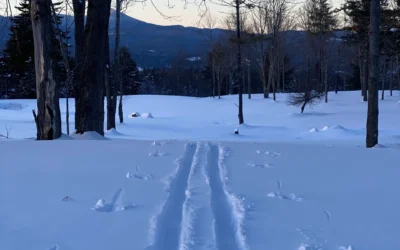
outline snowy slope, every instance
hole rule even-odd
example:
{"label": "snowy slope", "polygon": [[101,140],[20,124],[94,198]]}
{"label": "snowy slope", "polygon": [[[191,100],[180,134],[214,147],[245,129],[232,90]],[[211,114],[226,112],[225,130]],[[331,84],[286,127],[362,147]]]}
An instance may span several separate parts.
{"label": "snowy slope", "polygon": [[[244,116],[246,125],[240,128],[240,135],[235,137],[234,132],[238,125],[236,102],[237,104],[237,96],[225,96],[221,99],[168,96],[129,96],[124,99],[125,124],[116,127],[119,133],[109,133],[107,137],[154,140],[160,139],[199,140],[217,140],[266,141],[310,143],[310,142],[351,143],[364,146],[367,103],[361,101],[360,92],[341,92],[337,95],[331,93],[329,103],[323,103],[311,109],[307,107],[304,114],[300,114],[300,108],[287,106],[287,94],[279,94],[276,102],[263,99],[261,95],[254,95],[252,100],[244,99]],[[28,138],[36,136],[36,129],[31,112],[36,106],[35,100],[0,100],[0,134],[5,134],[5,126],[12,126],[11,138]],[[387,96],[385,100],[380,102],[380,137],[382,143],[395,143],[399,141],[400,129],[398,125],[400,121],[399,93],[394,92],[394,97]],[[136,118],[128,118],[133,112],[153,114],[154,119]],[[65,122],[65,101],[61,99],[61,105],[63,118]],[[71,112],[70,117],[72,128],[75,114]],[[69,107],[74,107],[73,99]],[[62,128],[65,132],[65,123]]]}
{"label": "snowy slope", "polygon": [[79,141],[69,140],[49,142],[0,142],[2,163],[0,169],[0,249],[8,250],[49,249],[58,245],[60,250],[189,249],[251,250],[274,249],[286,250],[305,249],[377,249],[400,249],[398,223],[400,219],[398,212],[400,201],[398,194],[399,185],[398,151],[386,149],[362,149],[351,147],[298,146],[289,144],[245,143],[223,143],[162,141],[158,143],[126,140],[96,141]]}
{"label": "snowy slope", "polygon": [[232,134],[237,125],[235,104],[237,96],[224,97],[220,100],[157,96],[131,96],[125,100],[125,116],[137,112],[141,116],[134,118],[126,118],[126,124],[106,133],[108,139],[104,140],[92,133],[46,142],[19,139],[34,137],[35,127],[31,117],[31,109],[35,107],[35,100],[0,100],[0,134],[6,134],[4,126],[12,127],[9,139],[0,139],[0,250],[11,250],[210,250],[355,250],[400,250],[398,238],[400,217],[398,211],[400,204],[398,177],[400,173],[398,161],[400,140],[398,96],[380,102],[381,147],[370,149],[364,149],[366,104],[361,102],[358,91],[331,96],[330,103],[318,106],[302,115],[297,108],[287,106],[283,95],[278,96],[278,101],[263,100],[260,96],[245,101],[245,119],[248,125],[240,127],[240,135]]}

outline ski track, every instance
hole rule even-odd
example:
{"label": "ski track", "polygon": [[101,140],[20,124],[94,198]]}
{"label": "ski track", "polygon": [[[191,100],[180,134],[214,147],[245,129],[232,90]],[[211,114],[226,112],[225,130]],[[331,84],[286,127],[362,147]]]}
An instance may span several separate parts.
{"label": "ski track", "polygon": [[175,250],[179,249],[179,242],[181,229],[183,206],[186,198],[186,194],[191,167],[196,160],[195,157],[196,145],[188,142],[185,146],[185,151],[183,156],[178,163],[178,168],[175,176],[171,181],[169,189],[169,195],[160,213],[157,218],[153,245],[149,247],[149,249],[160,250],[164,249]]}
{"label": "ski track", "polygon": [[220,146],[204,142],[200,142],[196,144],[186,143],[183,157],[179,160],[176,172],[169,185],[169,195],[159,214],[151,220],[150,226],[153,230],[151,245],[147,249],[154,250],[248,250],[242,230],[242,221],[244,217],[244,209],[239,199],[234,195],[229,193],[226,189],[224,178],[226,174],[224,163],[224,149]]}
{"label": "ski track", "polygon": [[192,163],[188,186],[186,193],[186,199],[183,206],[182,227],[179,250],[214,250],[216,249],[213,231],[213,214],[210,205],[210,192],[208,182],[206,181],[205,168],[207,165],[207,156],[209,149],[209,145],[206,143],[198,143],[198,144],[193,163]]}
{"label": "ski track", "polygon": [[209,184],[211,191],[211,205],[214,216],[214,233],[218,250],[243,250],[247,249],[244,236],[241,227],[241,223],[244,216],[243,213],[244,211],[238,201],[233,195],[228,193],[225,186],[224,177],[226,174],[223,164],[224,154],[224,149],[220,146],[211,144],[208,159],[207,167]]}

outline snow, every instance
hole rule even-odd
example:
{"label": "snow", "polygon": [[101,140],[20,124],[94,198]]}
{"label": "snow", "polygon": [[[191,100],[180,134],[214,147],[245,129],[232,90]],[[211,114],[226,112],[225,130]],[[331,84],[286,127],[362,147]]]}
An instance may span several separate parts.
{"label": "snow", "polygon": [[186,58],[187,60],[193,62],[202,60],[201,59],[201,57],[189,57],[191,58]]}
{"label": "snow", "polygon": [[[276,102],[265,100],[259,95],[253,95],[253,99],[244,101],[245,124],[237,127],[236,96],[224,96],[220,99],[167,96],[132,96],[123,104],[126,115],[133,110],[156,114],[156,119],[126,119],[124,124],[117,124],[117,130],[104,131],[107,139],[92,131],[79,135],[64,135],[59,140],[42,142],[27,139],[35,136],[35,125],[30,111],[36,107],[35,100],[0,100],[0,117],[0,134],[5,134],[1,128],[12,127],[10,139],[0,138],[0,249],[11,250],[80,250],[141,249],[152,250],[171,249],[256,250],[272,249],[287,250],[355,250],[400,249],[398,230],[400,198],[398,194],[400,169],[398,163],[400,143],[398,92],[380,103],[380,144],[371,149],[365,149],[366,103],[359,102],[360,92],[330,94],[329,102],[320,104],[312,109],[308,108],[301,115],[298,108],[286,106],[286,95],[278,94]],[[60,105],[65,116],[65,104],[63,99]],[[236,128],[240,134],[233,134]]]}

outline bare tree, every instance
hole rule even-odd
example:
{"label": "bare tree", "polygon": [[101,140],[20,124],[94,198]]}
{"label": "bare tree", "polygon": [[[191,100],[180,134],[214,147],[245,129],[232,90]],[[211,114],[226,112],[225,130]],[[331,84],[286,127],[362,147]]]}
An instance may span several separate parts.
{"label": "bare tree", "polygon": [[[208,44],[209,44],[212,49],[214,45],[215,41],[214,33],[214,29],[216,26],[217,21],[208,10],[207,12],[202,20],[202,27],[204,30],[204,34]],[[212,97],[215,98],[216,94],[216,56],[214,48],[210,51],[211,57],[211,61],[212,87]]]}
{"label": "bare tree", "polygon": [[52,21],[51,0],[31,0],[31,14],[34,43],[35,64],[37,99],[37,106],[38,112],[33,111],[37,128],[37,140],[50,140],[59,138],[61,135],[61,117],[59,103],[59,84],[55,75],[55,62],[51,59],[55,49],[53,44],[54,36]]}
{"label": "bare tree", "polygon": [[378,125],[379,109],[378,98],[379,66],[379,59],[380,55],[379,46],[380,20],[380,0],[370,0],[370,21],[369,50],[370,64],[369,77],[370,79],[368,89],[368,96],[369,94],[368,103],[367,126],[366,141],[366,147],[369,148],[373,147],[378,144]]}
{"label": "bare tree", "polygon": [[87,131],[94,131],[104,136],[104,69],[105,65],[104,60],[106,56],[106,46],[108,34],[108,29],[111,0],[88,0],[88,6],[84,42],[85,45],[82,63],[82,71],[80,75],[80,87],[78,95],[79,95],[81,105],[79,105],[79,122],[77,125],[77,133],[83,133]]}
{"label": "bare tree", "polygon": [[288,104],[290,105],[297,106],[301,108],[301,113],[303,113],[305,108],[307,105],[312,106],[317,105],[323,96],[323,93],[321,93],[313,90],[311,91],[307,91],[295,93],[293,93],[289,95]]}
{"label": "bare tree", "polygon": [[76,59],[75,76],[78,76],[74,80],[74,86],[75,108],[75,131],[78,127],[77,125],[81,123],[80,119],[82,115],[80,112],[83,111],[83,107],[81,107],[80,96],[79,94],[81,86],[81,80],[79,76],[82,71],[84,52],[84,32],[85,18],[86,0],[72,0],[73,5],[74,19],[74,29],[75,51],[75,61]]}
{"label": "bare tree", "polygon": [[[72,77],[72,73],[69,60],[67,44],[64,43],[62,34],[61,33],[58,22],[57,21],[57,14],[53,3],[50,0],[50,5],[52,13],[52,21],[54,25],[54,29],[56,34],[57,34],[58,40],[62,55],[65,69],[67,74],[66,85],[67,90],[66,91],[66,126],[68,136],[70,134],[69,115],[69,88],[71,85],[73,81]],[[66,22],[67,26],[68,22]]]}
{"label": "bare tree", "polygon": [[256,47],[255,51],[256,55],[255,56],[259,69],[260,80],[263,87],[264,93],[264,98],[268,98],[268,92],[266,76],[266,70],[267,64],[265,47],[266,47],[267,34],[268,28],[267,30],[268,18],[268,8],[266,2],[262,1],[253,9],[252,14],[252,24],[253,32],[255,35],[255,47]]}

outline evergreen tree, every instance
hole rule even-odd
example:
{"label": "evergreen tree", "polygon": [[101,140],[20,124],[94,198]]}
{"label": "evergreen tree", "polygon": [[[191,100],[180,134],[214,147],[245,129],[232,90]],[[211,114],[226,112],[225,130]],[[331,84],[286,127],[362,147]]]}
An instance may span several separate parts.
{"label": "evergreen tree", "polygon": [[120,58],[122,78],[122,83],[124,87],[124,94],[130,95],[139,93],[139,73],[137,68],[136,63],[132,58],[130,53],[127,47],[121,47],[120,50]]}
{"label": "evergreen tree", "polygon": [[[9,39],[6,44],[5,48],[2,52],[4,58],[3,75],[8,75],[8,89],[8,98],[35,98],[36,94],[36,89],[34,63],[34,45],[30,12],[30,0],[22,0],[16,8],[18,10],[19,14],[11,18],[11,24],[10,28]],[[53,59],[57,62],[55,71],[61,82],[65,82],[66,77],[61,50],[58,39],[56,37],[54,42],[56,49]],[[68,32],[64,31],[59,31],[65,41],[68,34]],[[57,21],[60,26],[63,17],[57,16]],[[60,9],[60,3],[55,3],[56,10]]]}
{"label": "evergreen tree", "polygon": [[328,102],[328,93],[329,89],[328,78],[328,48],[329,44],[327,42],[332,35],[337,22],[337,20],[332,7],[328,2],[328,0],[307,0],[303,11],[305,14],[304,22],[305,29],[309,37],[310,46],[315,54],[315,62],[313,62],[313,67],[315,70],[315,77],[317,80],[317,84],[314,88],[320,93],[325,93],[325,102]]}

